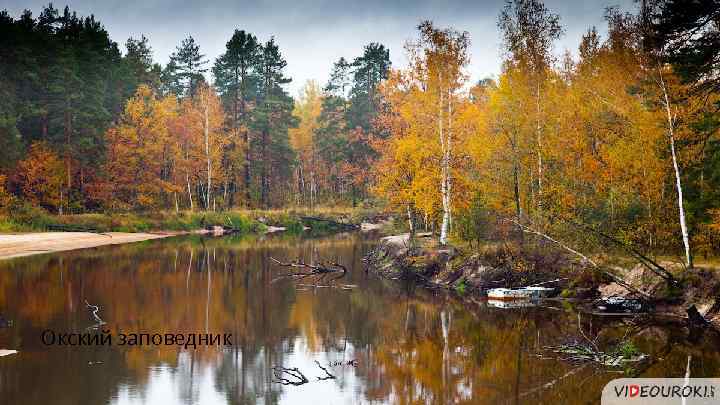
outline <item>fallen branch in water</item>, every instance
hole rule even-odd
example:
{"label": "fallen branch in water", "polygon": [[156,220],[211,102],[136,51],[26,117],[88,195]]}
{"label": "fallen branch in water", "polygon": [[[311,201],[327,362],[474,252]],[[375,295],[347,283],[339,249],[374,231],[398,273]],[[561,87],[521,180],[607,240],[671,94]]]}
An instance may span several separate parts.
{"label": "fallen branch in water", "polygon": [[323,370],[324,371],[326,375],[321,377],[315,377],[320,381],[332,379],[336,379],[336,377],[330,373],[329,372],[326,368],[321,365],[319,361],[315,360],[315,362],[319,368]]}
{"label": "fallen branch in water", "polygon": [[98,314],[100,307],[95,305],[89,304],[87,300],[85,300],[85,301],[87,308],[91,310],[92,315],[96,322],[96,324],[89,327],[86,329],[96,329],[101,326],[106,324],[99,316]]}
{"label": "fallen branch in water", "polygon": [[[304,262],[299,259],[293,262],[283,262],[271,257],[270,259],[279,265],[285,267],[304,269],[306,270],[282,275],[272,280],[272,282],[288,278],[296,280],[302,280],[306,278],[314,278],[315,281],[314,286],[324,286],[323,283],[328,283],[328,287],[334,281],[339,279],[345,276],[347,272],[347,268],[341,264],[333,262],[314,264],[309,264]],[[336,276],[328,278],[332,274]]]}
{"label": "fallen branch in water", "polygon": [[[284,385],[292,385],[297,386],[305,384],[309,382],[305,375],[297,368],[273,367],[272,369],[274,377],[274,382]],[[290,378],[283,377],[283,375],[288,375]]]}
{"label": "fallen branch in water", "polygon": [[629,363],[640,362],[648,358],[643,354],[632,355],[630,356],[617,351],[608,353],[596,350],[592,347],[579,344],[568,344],[570,345],[550,346],[544,348],[562,356],[561,360],[572,362],[593,362],[599,365],[610,367],[619,367]]}

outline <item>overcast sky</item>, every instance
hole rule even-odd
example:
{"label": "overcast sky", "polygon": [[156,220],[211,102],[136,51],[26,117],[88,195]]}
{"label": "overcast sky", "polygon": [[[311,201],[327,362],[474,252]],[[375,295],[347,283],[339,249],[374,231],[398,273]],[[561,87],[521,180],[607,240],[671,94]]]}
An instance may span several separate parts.
{"label": "overcast sky", "polygon": [[[497,27],[497,17],[503,5],[504,0],[446,1],[440,0],[396,1],[368,0],[352,2],[334,0],[310,1],[277,0],[271,1],[213,0],[176,2],[167,0],[74,0],[54,3],[55,7],[62,9],[67,4],[81,15],[94,14],[105,26],[113,40],[119,43],[123,53],[125,40],[130,36],[138,37],[142,34],[149,38],[156,61],[164,64],[183,38],[191,34],[211,62],[224,51],[225,45],[235,29],[243,29],[254,34],[263,42],[274,36],[288,63],[287,73],[294,81],[287,87],[293,96],[306,80],[315,79],[322,85],[326,82],[332,63],[342,56],[351,59],[361,54],[363,46],[370,42],[380,42],[389,48],[393,67],[405,65],[404,43],[415,36],[415,27],[422,19],[431,19],[439,26],[449,26],[469,32],[472,40],[470,73],[472,80],[498,75],[500,67],[500,37]],[[547,8],[560,15],[566,33],[555,49],[558,54],[568,49],[575,53],[581,36],[589,26],[596,25],[601,33],[605,33],[604,10],[607,6],[619,6],[624,10],[635,10],[634,0],[546,0]],[[16,18],[23,9],[30,8],[36,17],[47,0],[0,0],[0,9],[5,8]]]}

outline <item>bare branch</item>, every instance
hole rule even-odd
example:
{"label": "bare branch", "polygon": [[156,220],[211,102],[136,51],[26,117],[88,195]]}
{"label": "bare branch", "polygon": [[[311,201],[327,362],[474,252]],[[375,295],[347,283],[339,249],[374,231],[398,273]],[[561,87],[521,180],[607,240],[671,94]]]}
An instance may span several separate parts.
{"label": "bare branch", "polygon": [[327,281],[332,284],[335,281],[345,276],[347,272],[347,268],[341,264],[335,262],[331,262],[315,264],[309,264],[298,259],[292,262],[282,262],[272,257],[270,259],[279,265],[285,267],[304,269],[307,271],[300,271],[292,273],[288,273],[275,278],[272,282],[287,278],[301,280],[310,277],[316,277],[315,282],[316,285],[324,282],[328,275],[337,273],[338,275],[331,278]]}
{"label": "bare branch", "polygon": [[[305,375],[297,368],[273,367],[274,382],[284,385],[292,385],[297,386],[305,384],[309,382]],[[284,375],[290,376],[285,378]]]}
{"label": "bare branch", "polygon": [[87,300],[85,300],[85,301],[87,308],[91,310],[92,314],[93,317],[96,322],[96,324],[89,327],[86,329],[97,329],[98,327],[106,324],[99,316],[98,314],[100,307],[95,305],[89,304]]}
{"label": "bare branch", "polygon": [[336,379],[336,377],[330,373],[329,372],[326,368],[321,365],[319,361],[315,360],[315,362],[319,368],[325,372],[325,376],[319,377],[315,377],[320,381],[332,379]]}

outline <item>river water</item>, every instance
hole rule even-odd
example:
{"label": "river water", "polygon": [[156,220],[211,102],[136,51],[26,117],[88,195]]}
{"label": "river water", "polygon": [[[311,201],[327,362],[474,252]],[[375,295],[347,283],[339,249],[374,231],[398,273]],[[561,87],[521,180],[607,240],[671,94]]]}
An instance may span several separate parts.
{"label": "river water", "polygon": [[[539,307],[499,308],[482,301],[470,303],[446,293],[435,293],[375,277],[365,271],[361,258],[373,246],[373,239],[356,233],[311,239],[284,236],[204,239],[197,237],[182,237],[0,261],[0,315],[12,325],[0,325],[0,349],[16,349],[19,353],[0,358],[0,404],[66,404],[369,404],[598,403],[603,386],[609,381],[626,375],[684,377],[689,357],[692,377],[720,377],[720,342],[707,334],[691,341],[682,327],[580,315],[569,303],[551,302]],[[609,347],[625,337],[650,360],[615,368],[561,359],[546,348],[575,341]],[[119,333],[180,334],[199,333],[232,334],[232,346],[119,345]],[[349,268],[344,278],[334,281],[294,280],[280,277],[289,271],[277,265],[271,258],[286,261],[300,258],[306,262],[335,261]],[[42,332],[83,333],[97,324],[85,302],[101,307],[97,313],[113,336],[112,346],[45,345]],[[299,382],[281,367],[309,380],[301,385],[282,384],[278,378]],[[311,287],[310,283],[334,287]]]}

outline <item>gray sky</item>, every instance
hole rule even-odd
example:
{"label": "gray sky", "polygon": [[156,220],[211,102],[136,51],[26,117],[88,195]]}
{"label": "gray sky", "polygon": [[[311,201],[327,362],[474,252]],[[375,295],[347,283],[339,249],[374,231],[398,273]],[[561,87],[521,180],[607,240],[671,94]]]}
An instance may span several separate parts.
{"label": "gray sky", "polygon": [[[306,80],[315,79],[322,85],[326,82],[332,63],[342,56],[351,59],[361,54],[363,46],[370,42],[380,42],[390,49],[393,67],[405,66],[404,43],[415,36],[415,27],[422,19],[431,19],[439,26],[469,31],[472,40],[470,74],[473,80],[499,74],[501,37],[495,25],[504,0],[447,0],[390,1],[372,0],[349,2],[326,0],[308,2],[285,0],[264,0],[253,2],[237,0],[175,2],[168,0],[70,0],[53,4],[61,9],[67,4],[81,15],[95,14],[124,52],[124,42],[130,36],[138,37],[142,34],[149,38],[156,61],[165,64],[170,54],[186,35],[192,35],[210,61],[224,52],[225,44],[235,29],[243,29],[254,34],[263,42],[274,35],[288,63],[287,73],[294,81],[287,87],[293,96]],[[603,17],[605,6],[618,5],[625,10],[635,10],[634,0],[546,0],[547,8],[560,15],[566,33],[557,45],[556,54],[568,49],[575,52],[581,36],[589,26],[596,25],[601,33],[606,32]],[[30,8],[36,17],[47,0],[0,0],[0,9],[5,8],[16,18],[23,9]]]}

